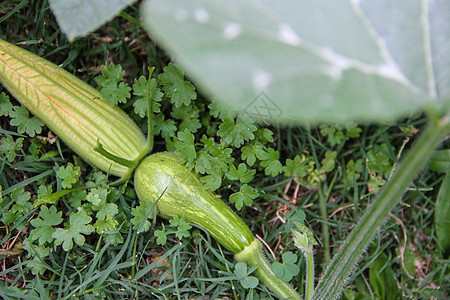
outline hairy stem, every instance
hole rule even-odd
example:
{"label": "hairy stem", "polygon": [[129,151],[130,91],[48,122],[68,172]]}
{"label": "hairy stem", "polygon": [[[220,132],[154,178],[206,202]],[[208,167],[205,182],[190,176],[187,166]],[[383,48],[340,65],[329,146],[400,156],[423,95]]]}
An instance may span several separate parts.
{"label": "hairy stem", "polygon": [[338,298],[349,276],[363,253],[378,229],[386,220],[389,213],[396,205],[414,178],[420,170],[427,162],[434,150],[449,131],[449,116],[438,120],[431,120],[429,127],[423,133],[413,148],[409,152],[373,203],[368,209],[336,255],[335,255],[330,264],[323,274],[323,279],[318,285],[312,299],[324,299],[329,300]]}
{"label": "hairy stem", "polygon": [[306,283],[305,300],[309,300],[312,298],[314,290],[314,260],[312,251],[305,251],[304,254],[306,257]]}

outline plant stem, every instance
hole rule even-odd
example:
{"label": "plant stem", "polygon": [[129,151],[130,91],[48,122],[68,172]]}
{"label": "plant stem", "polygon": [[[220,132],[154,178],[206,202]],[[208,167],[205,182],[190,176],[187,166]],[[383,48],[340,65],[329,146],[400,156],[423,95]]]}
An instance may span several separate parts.
{"label": "plant stem", "polygon": [[317,243],[314,238],[313,233],[308,227],[302,224],[297,222],[293,222],[295,229],[292,230],[292,237],[295,245],[303,254],[305,258],[306,262],[306,274],[305,297],[306,300],[311,300],[314,290],[314,267],[313,250],[313,246],[318,244]]}
{"label": "plant stem", "polygon": [[256,266],[255,275],[271,290],[281,299],[294,299],[301,300],[300,295],[287,283],[277,278],[271,269],[269,263],[262,252],[261,247],[261,243],[256,239],[241,252],[236,255],[237,261],[243,262],[247,264],[250,268]]}
{"label": "plant stem", "polygon": [[323,244],[324,248],[324,256],[323,261],[324,259],[323,265],[327,265],[330,261],[330,256],[331,258],[330,252],[329,231],[328,225],[326,204],[328,197],[329,193],[325,197],[323,190],[325,187],[321,184],[318,189],[319,195],[319,199],[320,213],[322,225]]}
{"label": "plant stem", "polygon": [[314,260],[312,251],[304,251],[304,254],[306,258],[306,283],[305,300],[309,300],[312,298],[314,290]]}
{"label": "plant stem", "polygon": [[431,120],[429,127],[424,131],[422,135],[418,140],[415,146],[411,149],[398,168],[374,202],[368,209],[362,218],[333,259],[323,275],[323,279],[318,285],[313,296],[316,299],[325,299],[327,300],[339,298],[341,292],[349,276],[378,229],[386,220],[389,213],[396,205],[412,181],[431,156],[434,150],[449,131],[449,119],[450,115],[438,120]]}
{"label": "plant stem", "polygon": [[152,75],[155,68],[155,67],[150,68],[149,66],[148,70],[149,72],[147,84],[147,92],[148,100],[147,98],[148,107],[147,105],[148,115],[148,123],[147,144],[147,153],[149,153],[152,151],[153,147],[154,138],[153,133],[152,117],[153,113],[152,108],[152,94],[151,85]]}

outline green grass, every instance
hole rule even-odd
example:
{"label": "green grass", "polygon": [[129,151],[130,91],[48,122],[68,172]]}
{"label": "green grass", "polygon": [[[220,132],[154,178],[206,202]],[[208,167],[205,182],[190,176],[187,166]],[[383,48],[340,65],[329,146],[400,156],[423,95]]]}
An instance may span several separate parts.
{"label": "green grass", "polygon": [[[131,181],[117,186],[109,186],[115,180],[90,167],[60,141],[50,142],[46,127],[38,138],[16,133],[18,129],[10,124],[11,117],[1,116],[0,138],[24,138],[23,146],[11,161],[0,151],[1,219],[0,235],[1,243],[0,296],[6,299],[67,299],[71,297],[82,299],[226,299],[267,299],[272,294],[261,284],[255,289],[245,290],[234,272],[235,262],[231,253],[221,247],[201,228],[193,227],[188,238],[180,239],[169,233],[165,245],[158,244],[154,231],[164,229],[173,230],[168,221],[157,218],[153,220],[149,232],[138,233],[131,223],[133,209],[139,204]],[[416,115],[393,124],[377,125],[358,125],[361,130],[358,138],[347,137],[345,128],[341,128],[343,139],[335,144],[321,132],[321,127],[267,127],[273,132],[274,140],[264,145],[279,152],[281,165],[286,166],[286,160],[305,153],[308,160],[314,164],[313,172],[319,172],[327,152],[337,151],[333,169],[294,180],[282,174],[275,176],[266,175],[261,165],[248,166],[257,172],[249,185],[261,194],[252,204],[237,211],[253,232],[262,238],[272,250],[277,262],[286,251],[297,253],[301,273],[290,282],[304,294],[305,261],[290,237],[292,226],[290,212],[304,211],[307,224],[314,232],[319,245],[315,247],[316,281],[329,258],[334,254],[377,193],[377,181],[389,179],[390,170],[397,162],[406,138],[405,151],[410,148],[416,136],[413,129],[421,130],[427,121],[423,115]],[[375,299],[380,292],[375,273],[392,269],[394,283],[382,298],[389,299],[399,290],[403,298],[420,299],[443,299],[448,296],[449,262],[439,251],[434,228],[434,210],[436,198],[443,176],[426,168],[419,175],[399,206],[392,213],[393,217],[380,230],[350,279],[345,295],[349,299]],[[119,16],[89,36],[70,42],[60,31],[46,1],[9,1],[0,2],[0,38],[19,45],[63,67],[94,86],[103,64],[121,64],[125,72],[124,80],[131,84],[141,75],[148,75],[147,68],[154,66],[156,75],[161,73],[170,60],[137,24]],[[84,245],[75,245],[68,251],[52,243],[47,256],[37,248],[23,247],[34,227],[29,222],[39,216],[40,208],[23,209],[11,223],[3,219],[19,200],[13,197],[13,190],[23,188],[32,197],[24,202],[32,204],[41,186],[51,186],[54,192],[62,189],[61,180],[56,174],[59,168],[70,163],[81,167],[80,187],[103,188],[110,192],[108,200],[119,208],[114,218],[118,230],[101,234],[93,233],[86,235]],[[203,126],[194,133],[197,152],[204,145],[200,138],[205,134],[221,143],[217,130],[224,121],[210,116],[207,99],[201,96],[191,106],[198,110],[197,118]],[[87,211],[92,208],[84,201],[77,201],[73,194],[67,194],[54,205],[64,221],[58,227],[69,221],[69,213],[76,213],[80,205]],[[238,182],[224,180],[217,192],[232,207],[227,199],[241,187]],[[173,149],[179,140],[156,135],[154,152]],[[177,132],[182,131],[181,121],[174,116],[171,103],[163,100],[161,108],[166,120],[173,120]],[[133,112],[132,100],[122,106],[146,133],[147,121]],[[234,147],[232,157],[236,163],[247,163],[241,157],[241,147]],[[137,6],[128,8],[123,16],[139,17]],[[376,261],[382,265],[381,269],[369,271]],[[36,265],[43,269],[39,276],[32,273]],[[359,169],[355,171],[351,163],[359,160]],[[322,131],[335,127],[328,124]],[[267,252],[269,259],[273,262],[272,254]],[[109,240],[114,236],[118,244]],[[19,104],[11,97],[14,106]],[[331,137],[340,137],[336,132]]]}

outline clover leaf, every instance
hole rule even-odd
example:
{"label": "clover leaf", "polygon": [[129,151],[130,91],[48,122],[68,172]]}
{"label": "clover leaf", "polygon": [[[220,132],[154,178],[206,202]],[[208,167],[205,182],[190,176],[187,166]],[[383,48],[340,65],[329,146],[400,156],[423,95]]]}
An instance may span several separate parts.
{"label": "clover leaf", "polygon": [[170,99],[173,104],[177,107],[183,105],[190,106],[191,101],[196,99],[197,97],[194,86],[189,82],[184,80],[184,72],[177,66],[171,63],[164,68],[164,72],[158,76],[159,81],[163,88],[163,90]]}
{"label": "clover leaf", "polygon": [[286,164],[283,168],[284,174],[288,177],[303,177],[307,175],[308,166],[307,161],[307,160],[302,158],[298,155],[296,155],[294,159],[295,160],[288,159],[286,160]]}
{"label": "clover leaf", "polygon": [[120,82],[124,75],[121,65],[110,64],[109,66],[102,66],[102,75],[96,77],[95,80],[100,87],[99,88],[104,98],[112,105],[116,105],[120,102],[121,103],[126,103],[128,98],[130,98],[130,93],[131,89],[125,82]]}
{"label": "clover leaf", "polygon": [[184,237],[190,237],[190,235],[189,230],[193,227],[185,221],[183,217],[181,217],[181,218],[175,215],[169,222],[172,227],[177,227],[177,230],[175,234],[177,238],[181,239]]}
{"label": "clover leaf", "polygon": [[261,161],[261,166],[265,168],[265,174],[267,175],[271,174],[270,175],[274,177],[283,171],[283,166],[279,160],[279,156],[280,156],[279,152],[273,149],[274,148],[269,148],[265,151],[262,151],[258,153],[257,152],[257,156]]}
{"label": "clover leaf", "polygon": [[253,204],[253,200],[259,196],[259,193],[255,191],[255,189],[246,184],[245,184],[241,186],[240,191],[232,194],[229,198],[230,202],[235,203],[235,208],[239,210],[243,207],[244,203],[247,207],[248,206]]}
{"label": "clover leaf", "polygon": [[286,282],[289,282],[294,276],[298,275],[298,274],[300,270],[298,266],[296,264],[297,260],[297,256],[293,253],[289,251],[285,253],[282,256],[283,263],[278,262],[274,262],[271,267],[272,270],[277,278],[281,279]]}
{"label": "clover leaf", "polygon": [[52,235],[55,231],[54,226],[59,225],[63,221],[62,216],[62,212],[57,212],[56,206],[51,206],[50,209],[45,206],[41,206],[40,214],[40,218],[37,218],[30,221],[31,225],[32,225],[36,228],[31,231],[30,237],[32,241],[37,240],[39,241],[39,245],[43,245],[46,241],[50,243],[53,239]]}
{"label": "clover leaf", "polygon": [[85,241],[83,234],[91,234],[94,230],[93,226],[88,224],[93,220],[83,211],[81,211],[76,213],[72,213],[69,217],[69,223],[68,227],[64,229],[60,228],[56,229],[52,236],[55,240],[55,245],[61,245],[66,252],[73,248],[73,242],[79,245],[83,245]]}
{"label": "clover leaf", "polygon": [[245,141],[249,141],[254,139],[255,137],[254,133],[257,129],[254,121],[247,115],[239,115],[235,121],[233,118],[224,118],[223,123],[219,126],[219,130],[217,133],[221,138],[221,142],[225,145],[230,145],[234,147],[239,147],[243,145]]}
{"label": "clover leaf", "polygon": [[8,114],[11,118],[10,124],[13,126],[18,126],[17,131],[19,133],[27,133],[30,137],[34,137],[36,134],[40,134],[44,125],[44,123],[38,118],[34,116],[30,118],[28,110],[23,106],[14,106],[12,111]]}
{"label": "clover leaf", "polygon": [[154,236],[157,237],[156,243],[160,245],[165,245],[167,241],[167,233],[166,233],[164,224],[162,224],[162,230],[155,230],[154,232]]}
{"label": "clover leaf", "polygon": [[230,165],[229,172],[227,173],[227,177],[231,180],[238,180],[242,182],[242,183],[246,183],[250,182],[253,178],[256,172],[255,170],[248,170],[246,165],[244,163],[240,163],[237,169],[234,165]]}
{"label": "clover leaf", "polygon": [[152,112],[159,113],[161,105],[160,103],[162,100],[163,94],[160,89],[156,85],[156,79],[150,79],[150,83],[143,75],[139,79],[134,81],[133,88],[133,92],[135,96],[140,96],[133,104],[135,113],[139,115],[142,118],[148,115],[149,99],[151,102],[151,106]]}
{"label": "clover leaf", "polygon": [[62,166],[59,168],[56,174],[58,178],[62,179],[61,186],[64,188],[72,188],[72,185],[77,182],[80,175],[81,174],[80,167],[76,166],[72,165],[74,164],[69,163],[66,167]]}
{"label": "clover leaf", "polygon": [[188,167],[191,168],[194,166],[194,161],[196,157],[196,152],[194,144],[194,139],[195,141],[194,135],[187,129],[183,130],[185,131],[180,131],[177,136],[179,140],[175,142],[176,153],[186,162]]}
{"label": "clover leaf", "polygon": [[259,283],[259,279],[253,276],[248,275],[252,273],[248,271],[248,266],[243,262],[238,262],[237,264],[236,262],[234,273],[236,277],[240,282],[242,286],[246,289],[252,288],[256,288]]}
{"label": "clover leaf", "polygon": [[0,94],[0,116],[7,116],[12,112],[13,106],[8,96],[3,92],[1,93]]}
{"label": "clover leaf", "polygon": [[1,138],[0,149],[0,154],[5,154],[6,157],[9,162],[11,162],[16,158],[17,154],[16,152],[21,150],[23,146],[23,144],[24,138],[17,138],[15,142],[12,137],[12,136],[8,135],[6,136]]}

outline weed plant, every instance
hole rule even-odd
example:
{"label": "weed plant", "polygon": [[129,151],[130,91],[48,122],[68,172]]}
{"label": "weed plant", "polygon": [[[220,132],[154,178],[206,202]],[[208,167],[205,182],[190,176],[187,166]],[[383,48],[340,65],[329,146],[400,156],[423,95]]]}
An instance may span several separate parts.
{"label": "weed plant", "polygon": [[[109,101],[125,110],[142,129],[147,132],[148,117],[143,100],[147,80],[152,84],[154,152],[169,150],[178,153],[188,167],[201,174],[206,187],[221,196],[265,243],[266,253],[277,274],[304,293],[305,260],[292,241],[290,233],[295,221],[305,224],[313,231],[318,244],[314,249],[317,275],[324,268],[395,168],[399,158],[426,123],[425,116],[415,115],[394,124],[374,125],[350,123],[341,125],[324,123],[316,127],[295,127],[259,124],[246,114],[235,114],[202,95],[183,74],[145,33],[141,26],[137,6],[131,6],[105,26],[88,36],[70,41],[61,32],[46,1],[7,0],[0,3],[0,38],[18,45],[61,66],[99,89]],[[0,172],[1,246],[0,295],[5,299],[67,299],[71,297],[82,299],[269,299],[273,295],[253,277],[246,265],[236,264],[232,255],[218,244],[203,230],[176,218],[168,222],[159,218],[148,218],[145,207],[140,207],[131,181],[114,185],[115,178],[88,165],[0,87]],[[443,177],[427,168],[421,172],[388,222],[381,228],[343,294],[343,299],[445,299],[448,295],[449,269],[448,260],[438,249],[434,228],[435,199]],[[149,67],[155,67],[153,79],[149,79]]]}

